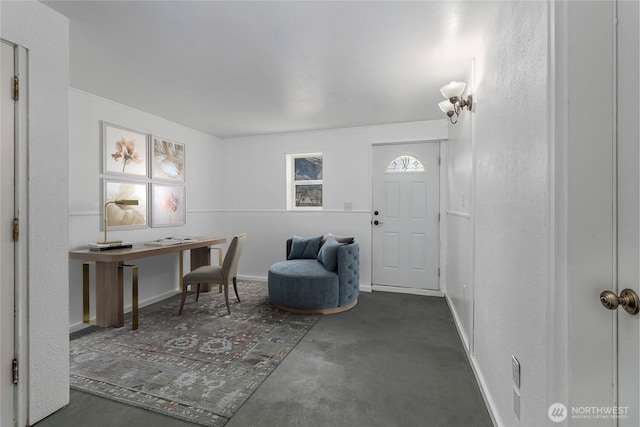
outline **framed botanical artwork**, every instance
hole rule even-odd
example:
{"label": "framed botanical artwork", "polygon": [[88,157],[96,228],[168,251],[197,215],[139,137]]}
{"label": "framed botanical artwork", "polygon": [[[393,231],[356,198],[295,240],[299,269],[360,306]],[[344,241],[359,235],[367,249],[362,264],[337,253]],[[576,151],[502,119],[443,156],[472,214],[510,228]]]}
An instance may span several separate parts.
{"label": "framed botanical artwork", "polygon": [[[107,227],[107,230],[138,228],[144,228],[148,227],[147,214],[148,185],[144,183],[112,180],[104,178],[103,203]],[[123,203],[116,203],[119,201]]]}
{"label": "framed botanical artwork", "polygon": [[175,142],[162,138],[154,136],[152,139],[152,179],[165,179],[185,182],[185,145],[181,143]]}
{"label": "framed botanical artwork", "polygon": [[106,122],[102,122],[103,132],[103,157],[104,167],[103,172],[106,174],[118,174],[139,176],[144,177],[148,177],[148,145],[149,135],[141,132],[126,128]]}
{"label": "framed botanical artwork", "polygon": [[152,184],[152,227],[178,226],[186,224],[186,199],[185,201],[186,191],[185,186],[177,185]]}

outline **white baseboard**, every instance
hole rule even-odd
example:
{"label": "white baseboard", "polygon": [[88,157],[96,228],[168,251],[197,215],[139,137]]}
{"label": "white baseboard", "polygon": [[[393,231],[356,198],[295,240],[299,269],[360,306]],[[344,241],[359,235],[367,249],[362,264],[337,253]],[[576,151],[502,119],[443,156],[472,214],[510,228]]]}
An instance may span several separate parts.
{"label": "white baseboard", "polygon": [[246,280],[263,282],[267,282],[267,280],[268,280],[266,276],[240,276],[239,274],[238,279],[239,280]]}
{"label": "white baseboard", "polygon": [[450,299],[448,294],[445,294],[445,299],[452,314],[454,320],[454,324],[465,349],[465,353],[466,352],[468,356],[471,352],[469,337],[466,334],[463,328],[461,327],[462,323],[460,320],[458,313],[455,307],[452,303]]}
{"label": "white baseboard", "polygon": [[[162,294],[139,302],[139,308],[141,308],[155,303],[180,293],[180,291],[170,291]],[[79,322],[69,326],[69,333],[76,332],[91,326],[91,325]],[[263,276],[238,276],[238,280],[248,280],[262,282],[267,282],[267,277]],[[360,292],[372,292],[371,285],[360,285]],[[123,308],[125,313],[131,312],[132,306],[128,305]],[[95,322],[95,316],[90,320]]]}
{"label": "white baseboard", "polygon": [[[144,300],[139,302],[138,306],[141,308],[155,303],[171,297],[181,293],[180,291],[174,290],[164,293]],[[91,326],[91,325],[80,322],[69,326],[69,333],[76,332]],[[125,305],[124,308],[124,313],[129,313],[132,309],[132,305]],[[91,321],[95,321],[95,317],[91,317]]]}
{"label": "white baseboard", "polygon": [[410,288],[394,286],[380,285],[371,285],[372,291],[377,291],[399,293],[427,296],[444,297],[444,293],[441,291],[432,290],[424,289]]}
{"label": "white baseboard", "polygon": [[[263,282],[267,282],[269,278],[262,276],[238,276],[239,281],[240,280],[247,280]],[[370,284],[366,284],[360,283],[359,288],[360,292],[368,292],[368,293],[372,292],[372,289]]]}
{"label": "white baseboard", "polygon": [[479,386],[480,391],[491,419],[494,426],[499,426],[503,425],[498,419],[494,410],[493,409],[495,404],[494,400],[486,387],[486,383],[480,369],[477,365],[475,357],[471,352],[460,324],[457,313],[450,301],[448,295],[445,295],[445,299],[453,316],[455,326],[464,348],[474,375]]}
{"label": "white baseboard", "polygon": [[364,284],[360,283],[359,288],[360,292],[364,292],[371,293],[373,290],[371,284]]}

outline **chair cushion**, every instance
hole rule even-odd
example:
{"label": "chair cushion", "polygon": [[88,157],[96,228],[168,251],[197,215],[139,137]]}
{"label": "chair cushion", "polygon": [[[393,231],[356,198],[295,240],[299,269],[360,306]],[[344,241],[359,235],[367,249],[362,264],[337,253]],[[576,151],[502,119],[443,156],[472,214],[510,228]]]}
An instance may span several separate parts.
{"label": "chair cushion", "polygon": [[291,251],[288,258],[289,260],[296,259],[314,259],[317,257],[320,247],[320,243],[322,240],[322,236],[307,238],[297,236],[293,236]]}
{"label": "chair cushion", "polygon": [[307,310],[334,308],[338,306],[339,296],[339,290],[338,277],[336,273],[327,271],[317,260],[303,259],[282,261],[271,266],[268,276],[268,286],[269,296],[272,302],[286,307]]}
{"label": "chair cushion", "polygon": [[327,270],[331,271],[335,271],[337,267],[338,253],[338,249],[340,244],[334,236],[323,244],[318,254],[317,259]]}
{"label": "chair cushion", "polygon": [[194,270],[186,274],[183,278],[183,283],[193,283],[222,282],[223,279],[222,268],[217,266],[206,265],[197,268]]}

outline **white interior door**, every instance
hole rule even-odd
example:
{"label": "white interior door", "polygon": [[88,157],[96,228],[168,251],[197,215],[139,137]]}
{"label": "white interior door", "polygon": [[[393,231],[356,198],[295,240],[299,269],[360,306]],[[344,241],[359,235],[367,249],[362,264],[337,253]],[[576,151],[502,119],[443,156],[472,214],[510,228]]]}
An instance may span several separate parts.
{"label": "white interior door", "polygon": [[385,287],[405,288],[420,290],[439,290],[439,152],[440,144],[436,142],[410,144],[378,145],[373,147],[372,176],[372,257],[373,263],[372,280],[374,288]]}
{"label": "white interior door", "polygon": [[[606,107],[598,126],[606,128],[605,123],[613,122],[611,137],[603,139],[603,146],[609,153],[604,152],[586,166],[612,172],[612,186],[600,187],[594,182],[584,188],[593,205],[598,203],[602,212],[611,219],[608,223],[613,225],[610,239],[607,230],[593,230],[593,234],[604,236],[598,247],[612,248],[600,253],[603,257],[593,258],[593,265],[605,261],[600,269],[592,271],[591,265],[584,267],[592,277],[584,277],[584,294],[572,299],[570,306],[585,308],[581,321],[574,326],[584,336],[581,351],[576,351],[571,362],[573,388],[570,392],[570,418],[580,425],[637,427],[640,423],[640,316],[625,310],[626,301],[616,298],[629,290],[640,295],[640,111],[637,100],[640,95],[640,42],[639,37],[640,11],[639,2],[587,2],[593,22],[584,25],[600,24],[603,37],[607,43],[609,34],[613,43],[598,47],[599,51],[615,52],[611,64],[600,63],[596,68],[604,68],[602,80],[593,79],[588,83],[593,86],[600,85],[611,94],[599,92],[601,96],[600,103]],[[610,297],[620,303],[610,314],[601,305],[596,308],[590,301],[582,304],[581,298],[595,298],[594,286],[588,286],[589,281],[601,290],[611,291]],[[598,50],[591,44],[590,56]],[[586,132],[594,129],[585,124]],[[607,199],[613,203],[601,203]],[[597,275],[600,270],[606,274]]]}
{"label": "white interior door", "polygon": [[14,416],[14,394],[15,388],[12,381],[12,360],[14,356],[14,246],[12,228],[14,213],[14,113],[13,88],[14,66],[14,47],[4,42],[0,42],[1,48],[1,107],[0,174],[0,344],[0,426],[13,426]]}
{"label": "white interior door", "polygon": [[566,347],[569,356],[566,362],[567,374],[562,370],[557,370],[557,375],[566,375],[567,386],[566,395],[568,412],[558,411],[548,413],[553,422],[569,417],[565,425],[596,426],[639,426],[640,340],[639,315],[626,312],[620,305],[608,312],[597,299],[602,291],[611,291],[616,301],[624,288],[640,292],[640,186],[639,113],[637,100],[640,95],[639,66],[638,2],[613,1],[609,2],[556,2],[557,11],[567,16],[555,28],[564,28],[557,35],[566,34],[566,43],[555,44],[562,52],[559,69],[568,74],[559,73],[560,86],[567,86],[558,93],[568,95],[568,103],[560,96],[556,105],[567,108],[568,114],[557,122],[562,126],[558,135],[567,135],[567,145],[558,151],[561,169],[566,167],[568,180],[556,187],[562,196],[566,187],[566,206],[561,198],[556,207],[567,212],[566,234],[567,244],[559,244],[558,256],[566,256],[566,270],[560,269],[560,277],[567,276],[566,301],[567,330],[555,344]]}
{"label": "white interior door", "polygon": [[[617,211],[618,231],[617,245],[618,251],[617,294],[628,287],[640,295],[640,151],[639,147],[640,135],[640,111],[637,100],[640,95],[640,8],[638,2],[619,1],[617,6],[618,10],[617,42],[618,46],[617,64],[618,86],[617,102],[618,108],[617,180],[618,192],[618,207]],[[631,315],[619,307],[617,311],[618,343],[617,361],[618,405],[625,413],[619,419],[619,426],[640,426],[640,320],[638,315]]]}

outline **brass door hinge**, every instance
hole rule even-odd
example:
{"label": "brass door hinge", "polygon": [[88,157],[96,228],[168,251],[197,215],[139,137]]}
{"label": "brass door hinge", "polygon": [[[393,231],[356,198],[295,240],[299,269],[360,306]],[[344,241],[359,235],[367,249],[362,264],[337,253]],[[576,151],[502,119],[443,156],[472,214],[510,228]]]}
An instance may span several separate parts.
{"label": "brass door hinge", "polygon": [[19,367],[17,358],[14,358],[12,361],[13,384],[18,384],[19,376]]}
{"label": "brass door hinge", "polygon": [[13,239],[14,241],[18,241],[19,239],[19,220],[18,218],[14,218],[13,225]]}
{"label": "brass door hinge", "polygon": [[14,93],[13,98],[15,101],[19,100],[19,79],[18,77],[14,77]]}

